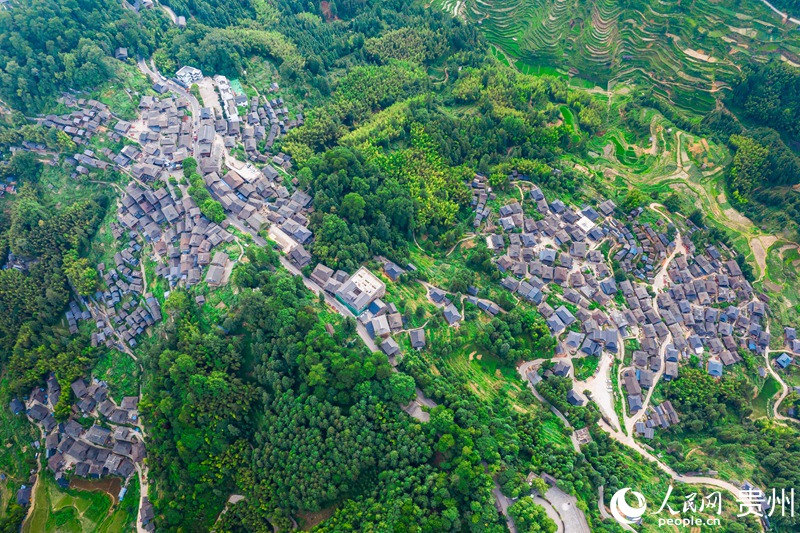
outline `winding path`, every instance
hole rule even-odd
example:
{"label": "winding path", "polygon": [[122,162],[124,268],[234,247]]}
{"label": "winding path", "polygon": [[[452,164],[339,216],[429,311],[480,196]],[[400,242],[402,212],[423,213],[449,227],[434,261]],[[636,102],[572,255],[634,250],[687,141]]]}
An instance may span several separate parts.
{"label": "winding path", "polygon": [[[37,469],[35,482],[31,490],[31,494],[30,505],[27,510],[26,514],[20,527],[20,531],[24,531],[25,524],[34,514],[34,509],[36,502],[36,496],[40,483],[42,472],[42,459],[40,456],[37,460]],[[42,442],[45,438],[44,428],[38,424],[36,424],[40,432]]]}
{"label": "winding path", "polygon": [[[513,519],[510,515],[507,510],[513,503],[513,501],[502,493],[501,489],[497,480],[494,480],[494,486],[492,490],[498,509],[506,520],[507,526],[510,533],[517,533],[517,529]],[[486,465],[484,461],[484,469]]]}
{"label": "winding path", "polygon": [[601,419],[598,423],[602,429],[608,433],[613,439],[637,452],[649,461],[654,463],[674,480],[682,483],[713,486],[727,491],[735,495],[737,495],[740,488],[732,483],[712,477],[694,476],[690,476],[679,474],[671,468],[660,461],[649,452],[640,446],[632,436],[625,435],[620,432],[614,430],[606,423]]}
{"label": "winding path", "polygon": [[459,245],[463,243],[474,239],[481,234],[469,233],[469,234],[454,244],[452,248],[445,254],[445,257],[449,257],[455,250]]}
{"label": "winding path", "polygon": [[[633,429],[637,420],[644,415],[648,407],[655,389],[664,373],[665,369],[665,354],[667,345],[672,341],[672,334],[669,332],[667,336],[661,344],[659,348],[660,367],[653,380],[653,384],[648,391],[643,401],[642,408],[635,414],[625,417],[625,426],[628,434],[632,434]],[[674,249],[665,260],[662,267],[655,276],[652,286],[655,295],[652,299],[652,305],[654,309],[658,309],[657,300],[658,294],[666,287],[667,279],[667,272],[670,264],[676,256],[683,248],[683,242],[680,232],[676,232]],[[661,204],[651,203],[649,208],[658,213],[671,223],[671,219],[664,212],[660,210]]]}
{"label": "winding path", "polygon": [[794,17],[790,17],[788,13],[784,13],[774,6],[767,0],[761,0],[764,4],[777,14],[783,18],[781,19],[787,20],[795,24],[800,25],[800,19]]}
{"label": "winding path", "polygon": [[791,391],[785,382],[775,370],[770,360],[771,349],[767,348],[764,354],[765,365],[771,376],[781,385],[781,392],[779,397],[773,404],[772,410],[774,419],[785,425],[786,422],[797,423],[795,419],[780,414],[779,409],[781,404]]}
{"label": "winding path", "polygon": [[178,25],[178,19],[176,13],[168,6],[162,3],[158,3],[163,10],[169,17],[174,25]]}

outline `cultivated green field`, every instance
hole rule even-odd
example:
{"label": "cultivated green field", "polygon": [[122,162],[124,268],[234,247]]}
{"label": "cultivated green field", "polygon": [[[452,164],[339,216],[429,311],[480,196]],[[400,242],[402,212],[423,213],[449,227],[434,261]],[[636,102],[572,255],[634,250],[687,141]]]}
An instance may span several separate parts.
{"label": "cultivated green field", "polygon": [[33,510],[24,523],[21,533],[86,532],[119,533],[130,530],[138,505],[138,483],[135,479],[129,488],[128,493],[122,502],[115,504],[106,492],[69,489],[65,491],[61,491],[49,474],[44,474],[40,480],[34,495]]}
{"label": "cultivated green field", "polygon": [[453,15],[479,27],[493,45],[492,54],[506,64],[514,64],[520,71],[530,74],[567,73],[605,88],[618,82],[642,80],[655,83],[660,96],[684,108],[701,112],[709,110],[720,93],[726,91],[744,59],[776,59],[800,65],[800,41],[794,25],[783,23],[778,16],[758,1],[748,2],[746,14],[739,11],[735,0],[682,2],[675,0],[649,2],[638,0],[623,4],[610,0],[594,0],[587,2],[572,2],[568,0],[437,0],[433,3]]}

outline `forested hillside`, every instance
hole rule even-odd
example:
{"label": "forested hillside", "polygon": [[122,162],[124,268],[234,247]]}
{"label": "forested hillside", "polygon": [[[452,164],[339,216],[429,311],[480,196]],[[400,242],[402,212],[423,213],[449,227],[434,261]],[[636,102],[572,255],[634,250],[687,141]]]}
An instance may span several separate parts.
{"label": "forested hillside", "polygon": [[63,91],[91,88],[106,80],[113,74],[109,59],[117,47],[128,47],[132,56],[138,54],[149,55],[155,48],[158,37],[165,28],[166,20],[161,13],[153,11],[138,15],[123,8],[122,3],[114,0],[61,1],[55,0],[34,0],[14,4],[14,8],[0,10],[0,95],[5,102],[20,111],[37,110]]}
{"label": "forested hillside", "polygon": [[[23,273],[16,269],[0,270],[0,359],[15,378],[11,386],[15,392],[38,382],[43,369],[55,364],[61,352],[78,353],[86,344],[86,338],[78,340],[68,348],[47,341],[63,333],[54,323],[69,300],[70,283],[77,281],[74,276],[89,265],[71,267],[70,258],[73,253],[84,254],[109,204],[109,198],[104,195],[90,195],[54,210],[39,181],[44,169],[34,155],[21,152],[12,158],[6,170],[22,181],[17,200],[3,216],[1,248],[4,262],[10,252],[19,256],[33,259],[29,272]],[[66,375],[78,375],[91,359],[91,351],[87,351],[88,358],[61,356],[59,365]]]}

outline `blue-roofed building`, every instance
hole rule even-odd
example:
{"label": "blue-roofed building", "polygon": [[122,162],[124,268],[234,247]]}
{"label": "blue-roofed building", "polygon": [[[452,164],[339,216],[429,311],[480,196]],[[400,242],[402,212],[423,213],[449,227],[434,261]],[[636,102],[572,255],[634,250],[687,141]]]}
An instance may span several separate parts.
{"label": "blue-roofed building", "polygon": [[368,310],[375,316],[379,315],[387,306],[382,300],[376,299],[368,306]]}
{"label": "blue-roofed building", "polygon": [[577,393],[573,390],[569,390],[567,394],[567,401],[571,404],[577,406],[582,406],[586,401]]}
{"label": "blue-roofed building", "polygon": [[558,317],[564,324],[566,327],[573,323],[576,319],[572,313],[564,306],[562,305],[555,310],[555,313]]}
{"label": "blue-roofed building", "polygon": [[783,352],[776,360],[776,364],[782,369],[786,368],[793,362],[793,358],[787,354]]}
{"label": "blue-roofed building", "polygon": [[404,272],[404,270],[393,262],[387,262],[384,266],[384,271],[389,278],[393,281],[397,281]]}
{"label": "blue-roofed building", "polygon": [[708,374],[714,377],[722,377],[723,366],[721,361],[713,360],[709,360],[707,370]]}
{"label": "blue-roofed building", "polygon": [[453,325],[458,323],[462,318],[456,307],[451,303],[443,311],[445,319],[446,319],[449,325]]}
{"label": "blue-roofed building", "polygon": [[555,250],[551,249],[545,249],[540,251],[539,257],[542,262],[546,264],[553,264],[556,260],[557,255]]}
{"label": "blue-roofed building", "polygon": [[558,376],[565,377],[569,375],[571,368],[571,366],[566,362],[561,361],[561,362],[556,363],[552,369],[553,374]]}
{"label": "blue-roofed building", "polygon": [[565,329],[564,323],[560,320],[558,316],[554,315],[545,320],[548,326],[554,334],[558,334]]}
{"label": "blue-roofed building", "polygon": [[587,217],[590,221],[595,222],[599,217],[600,219],[600,214],[593,208],[591,206],[587,206],[582,210],[581,211],[582,214]]}
{"label": "blue-roofed building", "polygon": [[566,209],[566,205],[560,200],[555,200],[550,204],[550,208],[554,213],[559,214],[565,211]]}
{"label": "blue-roofed building", "polygon": [[614,295],[617,291],[617,286],[614,278],[610,277],[605,279],[600,282],[600,287],[604,294],[609,296]]}
{"label": "blue-roofed building", "polygon": [[32,493],[32,486],[22,485],[17,494],[17,504],[24,507],[30,505],[30,500]]}
{"label": "blue-roofed building", "polygon": [[643,400],[641,395],[637,394],[638,395],[632,395],[628,397],[629,405],[629,411],[632,413],[636,412],[642,409],[643,404]]}
{"label": "blue-roofed building", "polygon": [[19,399],[15,398],[11,400],[9,406],[11,411],[14,415],[18,415],[25,412],[25,406]]}

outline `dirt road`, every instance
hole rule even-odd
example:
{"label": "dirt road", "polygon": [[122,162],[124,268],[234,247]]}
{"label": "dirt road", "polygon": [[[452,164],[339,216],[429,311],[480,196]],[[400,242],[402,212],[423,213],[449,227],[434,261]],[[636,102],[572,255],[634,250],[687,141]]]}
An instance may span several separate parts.
{"label": "dirt road", "polygon": [[621,432],[615,431],[601,419],[598,423],[613,439],[637,452],[647,460],[654,463],[674,480],[682,483],[712,486],[725,490],[736,496],[741,488],[731,483],[715,478],[699,476],[688,476],[679,474],[659,460],[643,448],[630,436],[622,434]]}
{"label": "dirt road", "polygon": [[781,16],[785,20],[787,20],[795,24],[800,25],[800,18],[792,17],[787,13],[782,12],[774,6],[767,0],[760,0],[768,7],[777,14]]}
{"label": "dirt road", "polygon": [[[604,350],[601,355],[601,360],[597,372],[591,377],[583,382],[575,382],[575,388],[580,392],[587,390],[591,392],[592,399],[600,409],[602,413],[616,428],[620,428],[620,421],[615,409],[614,391],[609,389],[609,383],[614,360],[615,356]],[[621,349],[625,349],[621,337],[619,341]]]}
{"label": "dirt road", "polygon": [[767,348],[764,354],[765,365],[771,375],[781,385],[781,393],[777,400],[773,403],[772,410],[774,419],[785,425],[786,422],[790,422],[794,423],[798,421],[791,418],[781,415],[779,411],[780,405],[789,394],[790,390],[785,382],[775,370],[770,360],[771,349]]}
{"label": "dirt road", "polygon": [[[651,400],[653,393],[665,370],[665,354],[667,345],[672,342],[672,335],[670,332],[659,347],[659,357],[661,361],[659,370],[655,375],[653,381],[653,385],[648,391],[643,401],[642,408],[634,414],[630,416],[625,416],[625,427],[628,434],[631,435],[636,422],[644,415]],[[666,288],[667,280],[669,279],[667,274],[670,263],[674,260],[678,253],[683,251],[684,247],[680,232],[676,232],[675,241],[675,245],[671,253],[665,260],[659,272],[655,275],[652,287],[655,295],[652,299],[652,305],[654,309],[658,309],[657,300],[657,295]],[[666,220],[671,222],[671,220],[662,209],[664,207],[659,204],[653,203],[648,207],[663,216]]]}

